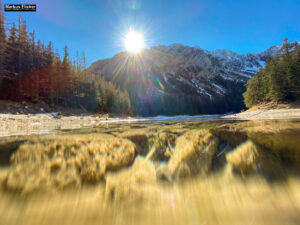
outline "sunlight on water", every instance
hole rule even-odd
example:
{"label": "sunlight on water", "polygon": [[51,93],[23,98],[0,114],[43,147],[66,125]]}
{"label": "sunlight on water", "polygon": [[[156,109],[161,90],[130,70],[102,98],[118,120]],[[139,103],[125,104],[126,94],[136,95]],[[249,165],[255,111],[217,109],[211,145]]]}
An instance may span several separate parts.
{"label": "sunlight on water", "polygon": [[66,131],[57,131],[57,136],[19,136],[0,139],[0,179],[1,183],[0,200],[0,212],[1,224],[141,224],[198,224],[202,225],[213,224],[298,224],[300,219],[300,176],[300,121],[229,121],[213,120],[215,121],[169,122],[161,122],[103,125],[98,127]]}

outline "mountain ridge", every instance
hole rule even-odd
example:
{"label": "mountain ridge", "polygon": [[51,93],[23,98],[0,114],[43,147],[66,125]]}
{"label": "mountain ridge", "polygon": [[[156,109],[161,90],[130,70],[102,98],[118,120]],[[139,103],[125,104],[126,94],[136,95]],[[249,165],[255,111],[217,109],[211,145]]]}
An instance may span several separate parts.
{"label": "mountain ridge", "polygon": [[[244,60],[244,65],[246,68],[248,63],[248,71],[243,71],[246,72],[253,74],[259,69],[265,66],[265,63],[268,57],[276,55],[279,51],[282,45],[274,45],[268,48],[264,51],[257,53],[246,53],[240,54],[227,49],[206,50],[201,48],[202,47],[196,46],[192,47],[178,43],[168,45],[160,45],[154,46],[148,49],[144,49],[143,52],[148,51],[155,49],[165,53],[169,53],[173,50],[174,52],[179,53],[186,55],[192,54],[192,52],[204,52],[209,55],[211,55],[219,59],[231,62],[235,60],[238,61]],[[98,60],[94,62],[90,65],[89,70],[91,70],[101,64],[121,55],[127,54],[124,50],[110,58],[102,59]],[[249,66],[249,61],[253,60],[253,58],[259,59],[260,61]]]}
{"label": "mountain ridge", "polygon": [[[280,51],[280,46],[272,46],[264,51],[259,53],[253,53],[239,54],[229,50],[220,49],[210,51],[197,47],[191,47],[181,44],[173,44],[168,46],[162,45],[155,46],[149,49],[144,49],[137,56],[126,52],[120,52],[111,58],[94,62],[87,70],[97,75],[101,75],[105,80],[113,82],[123,90],[128,90],[131,101],[138,105],[154,99],[170,98],[170,95],[177,96],[185,95],[192,99],[197,98],[199,102],[204,102],[197,106],[195,113],[199,113],[199,109],[200,105],[222,105],[225,110],[208,110],[207,113],[211,113],[233,111],[238,111],[244,107],[242,100],[242,94],[245,90],[244,85],[257,71],[265,66],[267,58],[275,55]],[[232,98],[234,103],[230,103],[229,97]],[[158,100],[159,103],[167,100]]]}

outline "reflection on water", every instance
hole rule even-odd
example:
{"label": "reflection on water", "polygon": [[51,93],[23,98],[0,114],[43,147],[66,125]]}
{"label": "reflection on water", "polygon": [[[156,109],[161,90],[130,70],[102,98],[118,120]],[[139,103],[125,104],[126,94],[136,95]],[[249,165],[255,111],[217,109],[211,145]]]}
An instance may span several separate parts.
{"label": "reflection on water", "polygon": [[106,124],[99,127],[65,131],[57,131],[57,136],[23,136],[0,139],[0,179],[1,183],[0,200],[0,212],[1,224],[183,224],[299,224],[300,196],[300,121],[215,121],[169,121],[145,123],[119,124]]}

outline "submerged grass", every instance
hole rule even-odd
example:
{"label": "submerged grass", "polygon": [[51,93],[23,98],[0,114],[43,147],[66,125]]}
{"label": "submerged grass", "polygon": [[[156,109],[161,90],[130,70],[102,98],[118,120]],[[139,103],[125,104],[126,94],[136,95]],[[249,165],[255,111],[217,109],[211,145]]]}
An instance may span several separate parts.
{"label": "submerged grass", "polygon": [[[212,121],[214,122],[189,122],[160,124],[160,123],[114,125],[90,129],[59,132],[59,136],[39,137],[19,137],[2,140],[0,148],[2,158],[0,162],[0,212],[1,224],[125,224],[204,224],[228,224],[232,225],[245,224],[298,224],[300,205],[299,148],[300,128],[299,122],[258,121],[246,122]],[[69,187],[70,181],[77,181]]]}

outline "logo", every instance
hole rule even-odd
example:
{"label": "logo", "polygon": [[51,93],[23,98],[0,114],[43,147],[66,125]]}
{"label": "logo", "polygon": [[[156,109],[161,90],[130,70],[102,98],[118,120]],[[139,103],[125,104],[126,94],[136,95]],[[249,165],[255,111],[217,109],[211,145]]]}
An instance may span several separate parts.
{"label": "logo", "polygon": [[4,10],[7,12],[21,11],[25,12],[29,12],[36,11],[36,4],[5,4],[4,6]]}

